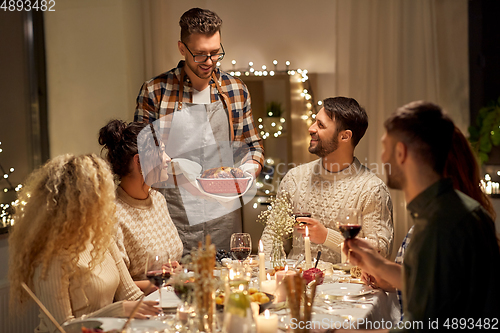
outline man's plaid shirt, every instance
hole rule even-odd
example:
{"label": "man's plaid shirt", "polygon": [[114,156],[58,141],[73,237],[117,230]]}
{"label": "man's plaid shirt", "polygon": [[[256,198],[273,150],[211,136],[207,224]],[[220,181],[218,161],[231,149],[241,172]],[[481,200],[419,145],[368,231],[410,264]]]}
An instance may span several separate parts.
{"label": "man's plaid shirt", "polygon": [[[264,159],[262,141],[254,125],[251,109],[251,102],[250,95],[246,86],[240,79],[235,78],[217,68],[216,67],[215,74],[219,81],[222,90],[230,104],[233,119],[234,135],[234,141],[238,141],[244,143],[249,147],[251,159],[259,163],[264,166]],[[167,127],[171,121],[175,107],[175,103],[178,99],[181,70],[184,65],[184,61],[180,61],[177,67],[154,78],[144,83],[137,98],[137,104],[134,116],[134,121],[151,123],[160,118],[166,116],[165,122]],[[192,103],[193,90],[191,81],[187,75],[183,78],[184,86],[183,101]],[[215,83],[212,78],[210,82],[211,98],[212,103],[220,99]]]}

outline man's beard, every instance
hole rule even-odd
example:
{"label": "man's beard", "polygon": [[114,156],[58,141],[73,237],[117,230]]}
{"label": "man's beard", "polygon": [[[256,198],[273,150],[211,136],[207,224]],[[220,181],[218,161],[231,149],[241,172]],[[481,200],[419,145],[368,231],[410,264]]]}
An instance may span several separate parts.
{"label": "man's beard", "polygon": [[387,175],[387,185],[388,187],[393,189],[402,190],[403,187],[405,183],[405,179],[403,174],[401,170],[397,165],[393,157],[391,156],[390,160],[388,163],[384,163],[384,165]]}
{"label": "man's beard", "polygon": [[327,156],[331,153],[337,150],[338,146],[338,138],[337,131],[332,139],[332,140],[322,143],[324,142],[319,139],[319,136],[317,139],[317,143],[315,147],[311,146],[311,142],[308,149],[310,153],[315,154],[320,157],[323,158]]}
{"label": "man's beard", "polygon": [[195,75],[201,79],[206,79],[210,78],[216,66],[214,65],[210,66],[212,67],[212,70],[208,73],[210,74],[201,73],[197,63],[191,63],[186,60],[186,63],[187,65]]}

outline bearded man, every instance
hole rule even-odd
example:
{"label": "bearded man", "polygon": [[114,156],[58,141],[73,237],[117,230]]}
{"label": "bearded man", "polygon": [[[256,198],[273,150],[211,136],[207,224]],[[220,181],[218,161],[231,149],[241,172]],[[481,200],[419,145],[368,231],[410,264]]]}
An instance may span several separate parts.
{"label": "bearded man", "polygon": [[[384,256],[389,256],[393,242],[393,214],[392,201],[387,187],[382,180],[360,163],[354,155],[354,149],[365,133],[368,126],[368,115],[355,99],[343,97],[336,97],[323,100],[323,106],[316,116],[315,123],[308,129],[311,137],[309,152],[321,157],[315,161],[290,169],[280,184],[278,195],[285,195],[291,199],[295,212],[309,212],[312,217],[301,217],[296,220],[307,224],[312,252],[322,251],[322,260],[334,263],[341,262],[341,250],[340,246],[344,239],[335,224],[337,214],[341,208],[358,208],[363,214],[363,227],[358,237],[364,237]],[[295,226],[292,257],[304,252],[303,237],[305,230],[305,226]],[[270,232],[266,227],[262,239],[267,253],[272,247]]]}

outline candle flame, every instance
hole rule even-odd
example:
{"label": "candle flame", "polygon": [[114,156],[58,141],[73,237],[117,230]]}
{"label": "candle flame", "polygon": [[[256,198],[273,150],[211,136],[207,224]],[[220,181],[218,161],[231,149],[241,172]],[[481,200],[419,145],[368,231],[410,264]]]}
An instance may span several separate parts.
{"label": "candle flame", "polygon": [[269,273],[267,273],[267,280],[271,280],[271,278]]}
{"label": "candle flame", "polygon": [[270,313],[268,309],[267,308],[264,312],[264,315],[266,319],[269,319],[270,315]]}
{"label": "candle flame", "polygon": [[239,290],[242,291],[244,290],[244,285],[242,284],[239,285]]}
{"label": "candle flame", "polygon": [[305,236],[308,237],[309,235],[308,227],[306,225],[305,232]]}
{"label": "candle flame", "polygon": [[284,271],[287,272],[288,270],[288,265],[285,265],[285,267]]}
{"label": "candle flame", "polygon": [[264,252],[263,247],[263,245],[262,240],[259,240],[259,251],[260,253]]}

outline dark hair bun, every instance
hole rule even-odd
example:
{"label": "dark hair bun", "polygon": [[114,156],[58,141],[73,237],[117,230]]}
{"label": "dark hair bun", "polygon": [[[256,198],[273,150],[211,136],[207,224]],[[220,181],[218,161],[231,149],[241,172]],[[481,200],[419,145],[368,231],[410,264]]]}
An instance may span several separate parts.
{"label": "dark hair bun", "polygon": [[110,150],[114,150],[116,146],[120,144],[123,139],[123,131],[127,128],[127,124],[123,121],[115,119],[108,122],[108,124],[100,129],[99,134],[99,144],[105,146]]}

